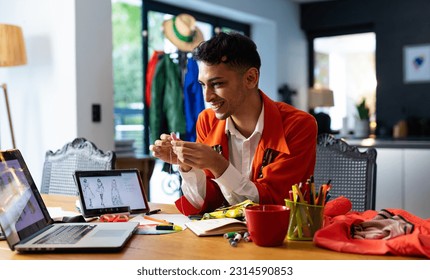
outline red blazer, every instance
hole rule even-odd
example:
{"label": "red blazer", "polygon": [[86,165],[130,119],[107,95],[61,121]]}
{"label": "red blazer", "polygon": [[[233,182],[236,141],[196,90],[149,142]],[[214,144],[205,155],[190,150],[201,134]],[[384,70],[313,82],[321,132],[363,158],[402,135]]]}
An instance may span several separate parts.
{"label": "red blazer", "polygon": [[[284,199],[287,198],[292,185],[304,182],[313,174],[316,158],[317,125],[313,116],[286,103],[273,101],[260,91],[264,105],[264,129],[252,163],[252,180],[255,184],[259,193],[260,204],[285,204]],[[217,145],[222,145],[222,153],[225,158],[229,157],[228,140],[225,130],[226,121],[217,119],[212,109],[205,109],[199,116],[196,127],[197,133],[197,142],[212,146]],[[186,215],[211,212],[217,208],[227,204],[216,182],[212,180],[214,176],[208,170],[204,170],[207,176],[206,185],[206,195],[202,209],[197,209],[183,196],[175,202],[179,211]],[[269,148],[273,151],[272,161],[263,166],[263,158],[265,153]]]}

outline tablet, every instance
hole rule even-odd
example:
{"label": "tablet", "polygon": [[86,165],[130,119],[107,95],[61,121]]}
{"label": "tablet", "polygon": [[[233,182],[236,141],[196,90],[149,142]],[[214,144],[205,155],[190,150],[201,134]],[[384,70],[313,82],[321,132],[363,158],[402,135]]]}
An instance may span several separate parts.
{"label": "tablet", "polygon": [[99,216],[105,214],[128,212],[132,214],[137,213],[145,213],[150,211],[147,198],[138,169],[117,169],[115,170],[77,171],[75,171],[74,177],[79,193],[81,205],[81,212],[84,217],[90,217]]}

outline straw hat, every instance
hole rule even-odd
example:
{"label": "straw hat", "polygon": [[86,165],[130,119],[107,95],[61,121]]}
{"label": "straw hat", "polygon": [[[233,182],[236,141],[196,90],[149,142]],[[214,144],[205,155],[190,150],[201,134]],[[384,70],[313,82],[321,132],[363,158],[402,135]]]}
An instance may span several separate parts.
{"label": "straw hat", "polygon": [[180,14],[170,19],[163,22],[164,34],[179,50],[187,52],[191,52],[198,44],[204,40],[203,35],[200,29],[195,25],[196,21],[194,17],[188,14]]}

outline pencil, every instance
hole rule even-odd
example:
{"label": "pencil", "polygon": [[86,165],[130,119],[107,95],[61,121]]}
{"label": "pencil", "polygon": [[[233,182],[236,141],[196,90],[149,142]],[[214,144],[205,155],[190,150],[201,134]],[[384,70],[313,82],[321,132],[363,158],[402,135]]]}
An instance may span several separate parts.
{"label": "pencil", "polygon": [[147,215],[143,216],[143,218],[149,220],[157,222],[163,224],[169,224],[171,225],[174,224],[165,220],[155,218],[151,216],[145,216]]}

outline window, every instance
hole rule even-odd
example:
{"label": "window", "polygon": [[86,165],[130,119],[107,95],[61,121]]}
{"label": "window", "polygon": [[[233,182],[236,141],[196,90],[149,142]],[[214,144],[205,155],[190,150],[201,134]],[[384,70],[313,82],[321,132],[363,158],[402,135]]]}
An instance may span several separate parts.
{"label": "window", "polygon": [[[135,154],[143,154],[143,139],[142,135],[143,131],[143,76],[142,53],[141,20],[141,6],[132,3],[119,1],[113,1],[112,6],[113,54],[114,99],[115,136],[115,140],[130,140],[134,141]],[[131,151],[125,151],[126,154]],[[130,154],[134,154],[133,150]]]}
{"label": "window", "polygon": [[[315,38],[313,42],[314,56],[314,87],[322,86],[333,90],[334,100],[334,106],[328,109],[331,120],[331,129],[334,131],[341,131],[344,125],[344,120],[347,120],[347,127],[348,131],[354,127],[354,123],[357,113],[356,105],[365,98],[367,107],[369,107],[372,124],[375,126],[376,89],[375,48],[376,44],[375,33],[371,32]],[[322,108],[318,108],[321,110],[328,110]]]}

